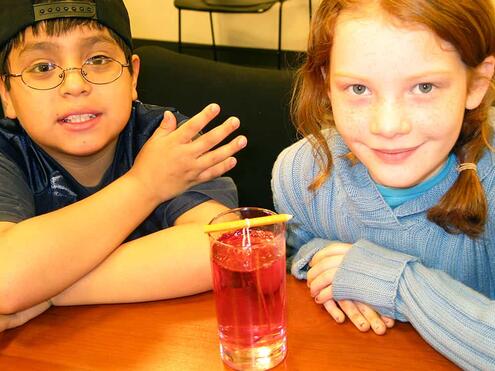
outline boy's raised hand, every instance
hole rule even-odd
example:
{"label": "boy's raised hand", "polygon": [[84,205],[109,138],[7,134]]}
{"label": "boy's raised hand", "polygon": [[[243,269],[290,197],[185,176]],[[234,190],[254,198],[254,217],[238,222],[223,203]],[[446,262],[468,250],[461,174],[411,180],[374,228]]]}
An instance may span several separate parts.
{"label": "boy's raised hand", "polygon": [[239,136],[228,143],[213,150],[211,149],[239,127],[239,119],[232,117],[205,134],[198,136],[199,132],[220,112],[220,107],[216,104],[211,104],[178,128],[174,115],[166,111],[160,125],[143,147],[137,157],[134,164],[129,173],[143,183],[144,188],[152,195],[156,196],[158,202],[163,202],[176,196],[195,185],[210,180],[223,174],[235,166],[236,160],[233,155],[247,145],[247,139],[243,136]]}
{"label": "boy's raised hand", "polygon": [[344,322],[346,315],[359,330],[365,332],[371,328],[376,334],[381,335],[385,333],[387,329],[394,326],[394,320],[388,317],[382,316],[371,307],[363,303],[347,300],[336,301],[333,299],[332,284],[337,270],[342,262],[345,255],[353,245],[345,243],[332,243],[315,254],[310,263],[310,269],[307,275],[307,282],[310,289],[311,295],[315,298],[315,302],[323,305],[329,314],[333,317],[336,322],[340,323]]}

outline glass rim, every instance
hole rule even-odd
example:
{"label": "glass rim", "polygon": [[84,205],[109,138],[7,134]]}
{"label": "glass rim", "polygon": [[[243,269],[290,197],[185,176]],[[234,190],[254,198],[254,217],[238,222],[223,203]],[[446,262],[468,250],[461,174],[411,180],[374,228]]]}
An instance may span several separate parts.
{"label": "glass rim", "polygon": [[[244,210],[252,210],[259,211],[264,213],[268,216],[269,215],[278,215],[275,211],[269,209],[258,207],[239,207],[237,208],[231,209],[223,212],[214,217],[208,224],[214,224],[215,220],[224,216],[228,214],[234,213],[238,213]],[[208,237],[210,241],[214,241],[214,243],[219,245],[225,248],[245,248],[228,243],[222,242],[217,239],[221,236],[226,232],[218,231],[220,232],[212,232],[208,233]],[[277,231],[274,236],[278,237],[283,230],[283,227],[279,230],[277,226]],[[286,223],[277,223],[276,225],[283,225]],[[259,228],[263,228],[261,227],[249,227],[254,229]],[[242,228],[238,228],[236,230],[242,230]],[[251,246],[257,246],[255,244]]]}
{"label": "glass rim", "polygon": [[240,207],[227,210],[219,214],[212,218],[208,224],[209,225],[214,224],[214,221],[228,214],[239,212],[245,210],[255,210],[259,211],[264,212],[268,215],[274,215],[278,214],[276,212],[269,209],[264,208],[260,207],[252,207],[246,206],[248,207]]}

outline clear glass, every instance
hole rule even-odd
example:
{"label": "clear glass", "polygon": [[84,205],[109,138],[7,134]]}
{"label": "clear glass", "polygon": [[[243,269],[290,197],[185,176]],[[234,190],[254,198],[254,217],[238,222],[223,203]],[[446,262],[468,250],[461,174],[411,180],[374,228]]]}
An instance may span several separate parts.
{"label": "clear glass", "polygon": [[[211,259],[217,315],[221,357],[228,366],[240,370],[266,370],[279,364],[285,358],[287,350],[286,329],[286,299],[285,222],[269,225],[229,231],[210,233]],[[224,212],[213,219],[209,224],[273,215],[272,211],[259,208],[245,207]]]}

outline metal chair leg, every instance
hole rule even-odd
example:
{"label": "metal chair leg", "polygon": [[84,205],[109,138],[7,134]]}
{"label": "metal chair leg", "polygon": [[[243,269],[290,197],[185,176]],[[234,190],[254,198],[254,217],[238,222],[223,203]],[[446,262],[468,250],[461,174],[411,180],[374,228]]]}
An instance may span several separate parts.
{"label": "metal chair leg", "polygon": [[182,45],[181,28],[181,9],[178,9],[178,52],[181,53],[182,53]]}
{"label": "metal chair leg", "polygon": [[209,14],[210,20],[210,24],[212,39],[213,52],[214,60],[217,61],[217,53],[215,39],[214,33],[214,29],[212,15],[212,11],[210,11]]}
{"label": "metal chair leg", "polygon": [[279,14],[278,41],[277,61],[278,70],[279,69],[281,68],[281,42],[282,22],[282,11],[283,1],[280,1]]}

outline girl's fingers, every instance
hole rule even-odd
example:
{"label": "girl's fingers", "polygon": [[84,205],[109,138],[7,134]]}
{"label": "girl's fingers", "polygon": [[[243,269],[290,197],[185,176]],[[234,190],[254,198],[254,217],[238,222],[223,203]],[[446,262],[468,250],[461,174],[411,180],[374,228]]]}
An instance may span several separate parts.
{"label": "girl's fingers", "polygon": [[372,329],[377,335],[381,335],[385,334],[387,327],[383,321],[380,314],[379,314],[372,308],[365,304],[359,302],[355,302],[356,306],[369,323]]}
{"label": "girl's fingers", "polygon": [[320,260],[318,264],[314,265],[307,273],[307,279],[308,285],[311,285],[314,280],[324,272],[327,270],[335,269],[339,267],[342,261],[343,257],[341,254],[336,256],[330,256]]}
{"label": "girl's fingers", "polygon": [[335,276],[336,269],[327,269],[321,273],[310,282],[308,281],[309,286],[311,294],[314,297],[319,294],[321,290],[328,286],[332,284],[334,276]]}
{"label": "girl's fingers", "polygon": [[345,243],[333,243],[317,252],[313,257],[310,263],[309,262],[310,268],[318,263],[323,259],[327,257],[338,255],[345,255],[351,247],[352,245]]}
{"label": "girl's fingers", "polygon": [[315,302],[319,304],[325,303],[326,301],[334,299],[333,298],[333,285],[329,285],[321,290],[315,297]]}
{"label": "girl's fingers", "polygon": [[381,316],[382,321],[383,321],[387,328],[392,328],[395,324],[395,320],[391,318],[385,316]]}
{"label": "girl's fingers", "polygon": [[351,321],[360,331],[365,332],[370,329],[370,324],[366,318],[362,314],[354,302],[350,300],[342,300],[337,302],[338,303],[343,312],[348,316]]}
{"label": "girl's fingers", "polygon": [[327,311],[337,323],[343,323],[345,319],[345,315],[344,314],[339,308],[335,302],[334,300],[329,300],[325,302],[324,301],[323,305]]}

